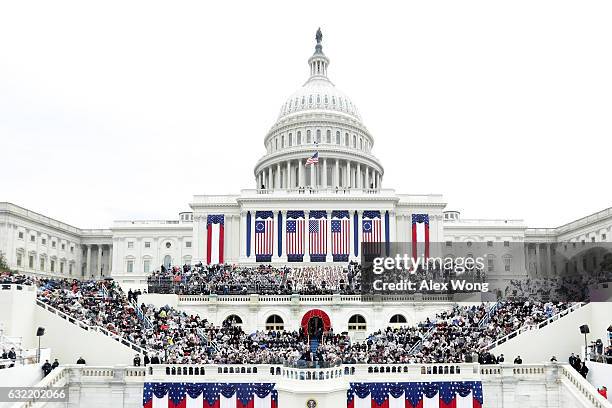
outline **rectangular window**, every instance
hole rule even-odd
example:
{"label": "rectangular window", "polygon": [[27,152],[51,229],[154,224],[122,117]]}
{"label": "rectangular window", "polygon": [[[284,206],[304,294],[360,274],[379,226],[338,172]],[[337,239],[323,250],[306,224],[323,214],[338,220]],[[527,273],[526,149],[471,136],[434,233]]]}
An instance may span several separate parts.
{"label": "rectangular window", "polygon": [[510,242],[508,241],[504,241],[504,247],[508,247],[510,246]]}
{"label": "rectangular window", "polygon": [[129,260],[131,261],[127,261],[127,271],[128,273],[132,273],[133,272],[134,262],[134,261]]}
{"label": "rectangular window", "polygon": [[42,245],[46,245],[46,240],[47,239],[43,238],[41,240]]}
{"label": "rectangular window", "polygon": [[65,250],[65,245],[63,242],[61,245],[61,250]]}
{"label": "rectangular window", "polygon": [[33,234],[31,237],[31,242],[35,242],[35,237]]}
{"label": "rectangular window", "polygon": [[192,246],[192,242],[190,241],[186,241],[186,248],[191,248]]}
{"label": "rectangular window", "polygon": [[34,268],[34,256],[30,255],[29,258],[29,268],[32,269]]}
{"label": "rectangular window", "polygon": [[52,248],[55,248],[56,246],[56,242],[54,241],[52,241]]}
{"label": "rectangular window", "polygon": [[150,241],[145,241],[144,246],[146,248],[150,248],[151,246],[151,245]]}
{"label": "rectangular window", "polygon": [[64,262],[60,262],[60,273],[63,274],[64,272]]}
{"label": "rectangular window", "polygon": [[50,272],[54,272],[55,270],[55,262],[56,261],[52,260],[50,262]]}
{"label": "rectangular window", "polygon": [[127,244],[128,249],[133,249],[134,245],[134,242],[130,241]]}
{"label": "rectangular window", "polygon": [[446,247],[452,247],[452,241],[446,241]]}
{"label": "rectangular window", "polygon": [[74,248],[72,245],[70,248],[70,252],[73,253],[74,253]]}
{"label": "rectangular window", "polygon": [[150,271],[150,262],[149,260],[145,260],[143,263],[143,269],[144,273],[149,273]]}
{"label": "rectangular window", "polygon": [[40,270],[43,271],[44,271],[45,267],[45,260],[46,259],[42,258],[40,260]]}
{"label": "rectangular window", "polygon": [[17,254],[17,266],[21,267],[22,265],[22,256],[21,254]]}
{"label": "rectangular window", "polygon": [[494,270],[494,260],[492,259],[488,259],[487,262],[488,266],[488,270],[489,272],[493,272]]}
{"label": "rectangular window", "polygon": [[592,241],[594,244],[595,240],[595,237],[592,237],[591,239],[591,243]]}
{"label": "rectangular window", "polygon": [[21,239],[25,238],[24,237],[24,233],[23,232],[19,232],[18,234],[18,238]]}
{"label": "rectangular window", "polygon": [[69,265],[69,275],[72,275],[73,271],[73,265],[71,262]]}
{"label": "rectangular window", "polygon": [[487,241],[487,245],[488,247],[492,247],[493,245],[493,241]]}
{"label": "rectangular window", "polygon": [[505,258],[504,261],[504,268],[505,272],[509,272],[510,271],[511,259],[509,258]]}
{"label": "rectangular window", "polygon": [[605,241],[607,237],[605,233],[600,237],[602,237],[602,241]]}

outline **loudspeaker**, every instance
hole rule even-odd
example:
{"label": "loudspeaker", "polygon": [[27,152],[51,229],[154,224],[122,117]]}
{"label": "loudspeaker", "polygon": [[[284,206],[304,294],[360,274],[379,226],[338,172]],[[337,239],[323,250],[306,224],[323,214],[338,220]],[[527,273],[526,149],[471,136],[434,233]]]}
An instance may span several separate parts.
{"label": "loudspeaker", "polygon": [[38,336],[39,337],[44,335],[45,330],[46,329],[42,327],[38,327],[36,334],[36,336]]}
{"label": "loudspeaker", "polygon": [[588,325],[582,325],[581,327],[580,325],[580,330],[581,334],[586,334],[590,333],[590,331]]}

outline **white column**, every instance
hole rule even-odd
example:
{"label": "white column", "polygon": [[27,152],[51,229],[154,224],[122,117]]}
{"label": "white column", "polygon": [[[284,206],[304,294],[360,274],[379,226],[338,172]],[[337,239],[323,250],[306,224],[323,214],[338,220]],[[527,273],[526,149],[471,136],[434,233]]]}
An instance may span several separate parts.
{"label": "white column", "polygon": [[324,188],[328,187],[327,186],[327,159],[323,159],[323,166],[322,177],[322,181],[321,186]]}
{"label": "white column", "polygon": [[538,243],[537,242],[535,246],[536,256],[536,275],[539,276],[541,275],[541,268],[540,249],[540,244]]}
{"label": "white column", "polygon": [[292,188],[291,171],[291,163],[288,159],[287,164],[287,170],[286,168],[287,175],[286,179],[287,181],[286,183],[287,189]]}
{"label": "white column", "polygon": [[335,187],[340,187],[340,176],[339,165],[339,161],[337,158],[335,161],[335,175],[334,179]]}
{"label": "white column", "polygon": [[368,189],[370,188],[369,173],[369,168],[367,165],[365,168],[365,188]]}
{"label": "white column", "polygon": [[113,263],[113,246],[111,243],[109,246],[108,266],[108,275],[111,276],[112,276]]}
{"label": "white column", "polygon": [[350,161],[347,160],[346,169],[347,167],[346,175],[347,183],[346,181],[346,186],[350,188],[351,186],[352,188],[351,181],[351,168]]}
{"label": "white column", "polygon": [[88,278],[92,277],[91,276],[91,245],[86,245],[87,249],[86,263],[85,276]]}
{"label": "white column", "polygon": [[273,180],[273,170],[271,165],[268,169],[268,181],[267,186],[266,184],[267,189],[271,190],[274,189]]}
{"label": "white column", "polygon": [[94,274],[94,277],[99,277],[101,273],[101,269],[102,251],[102,245],[100,244],[98,244],[97,261],[96,270]]}
{"label": "white column", "polygon": [[302,187],[304,186],[303,179],[303,164],[301,159],[299,159],[298,162],[298,174],[297,187]]}
{"label": "white column", "polygon": [[360,163],[358,161],[357,165],[356,174],[356,187],[358,188],[362,188],[363,186],[362,187],[361,169]]}
{"label": "white column", "polygon": [[315,165],[310,164],[310,185],[313,189],[314,188],[316,187],[315,172]]}
{"label": "white column", "polygon": [[278,189],[282,188],[281,187],[281,164],[279,163],[277,163],[277,167],[275,181],[275,187]]}
{"label": "white column", "polygon": [[278,212],[279,211],[275,210],[271,213],[273,213],[273,246],[272,261],[279,261],[278,252],[278,246],[279,242],[278,237]]}

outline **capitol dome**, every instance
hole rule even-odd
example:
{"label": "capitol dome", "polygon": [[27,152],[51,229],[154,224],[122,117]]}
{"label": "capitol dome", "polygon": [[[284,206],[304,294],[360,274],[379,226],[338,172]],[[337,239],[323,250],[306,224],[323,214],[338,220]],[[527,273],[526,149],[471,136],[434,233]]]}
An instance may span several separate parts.
{"label": "capitol dome", "polygon": [[347,114],[360,121],[361,118],[355,105],[346,94],[334,86],[334,84],[327,78],[312,77],[299,89],[290,96],[282,106],[280,112],[278,119],[281,119],[292,114],[312,110],[327,110]]}
{"label": "capitol dome", "polygon": [[[375,140],[365,126],[353,101],[333,84],[328,77],[329,58],[322,52],[322,33],[319,29],[316,36],[317,41],[314,54],[308,59],[310,71],[308,80],[283,103],[276,121],[264,138],[266,153],[257,163],[254,170],[257,188],[266,192],[270,190],[300,190],[306,188],[312,191],[335,189],[350,190],[357,189],[378,191],[380,187],[384,171],[382,165],[371,152]],[[306,166],[307,159],[316,157],[318,163]]]}

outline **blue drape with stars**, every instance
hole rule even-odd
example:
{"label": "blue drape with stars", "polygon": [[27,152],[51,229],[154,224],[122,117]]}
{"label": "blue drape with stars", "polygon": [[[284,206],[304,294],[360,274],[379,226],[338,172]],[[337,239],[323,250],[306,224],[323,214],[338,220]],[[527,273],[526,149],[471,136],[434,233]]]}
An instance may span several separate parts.
{"label": "blue drape with stars", "polygon": [[403,397],[406,408],[418,408],[423,406],[423,398],[435,398],[439,399],[439,408],[450,408],[456,406],[457,396],[466,397],[472,393],[472,406],[475,408],[482,408],[483,404],[482,382],[478,381],[463,381],[461,382],[391,382],[369,383],[351,383],[347,395],[347,408],[354,408],[355,398],[363,399],[370,398],[372,402],[371,407],[376,408],[388,407],[390,396],[396,399]]}

